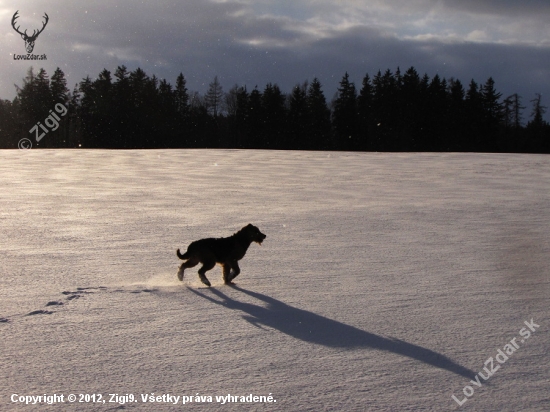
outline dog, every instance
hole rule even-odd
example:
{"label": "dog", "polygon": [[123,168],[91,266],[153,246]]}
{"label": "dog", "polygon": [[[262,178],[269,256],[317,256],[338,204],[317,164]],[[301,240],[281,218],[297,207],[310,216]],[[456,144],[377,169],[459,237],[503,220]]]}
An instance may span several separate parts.
{"label": "dog", "polygon": [[202,283],[210,287],[211,283],[206,277],[206,272],[212,269],[217,263],[222,265],[223,271],[223,279],[225,284],[232,284],[232,281],[239,275],[240,271],[238,261],[242,259],[252,242],[257,242],[260,246],[267,236],[260,232],[258,228],[252,224],[248,224],[230,237],[222,238],[207,238],[192,242],[188,247],[187,251],[182,255],[178,248],[177,255],[181,260],[187,260],[181,264],[177,275],[179,280],[183,281],[184,273],[185,269],[195,267],[199,262],[203,265],[198,271],[199,277]]}

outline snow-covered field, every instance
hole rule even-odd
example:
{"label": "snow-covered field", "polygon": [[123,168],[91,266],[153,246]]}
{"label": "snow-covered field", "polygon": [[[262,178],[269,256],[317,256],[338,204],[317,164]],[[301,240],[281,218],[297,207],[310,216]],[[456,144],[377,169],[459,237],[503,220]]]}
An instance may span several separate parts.
{"label": "snow-covered field", "polygon": [[[367,411],[550,411],[550,157],[531,155],[457,154],[399,154],[213,150],[96,151],[90,150],[2,150],[0,205],[0,410],[44,411],[48,410]],[[268,237],[261,247],[253,243],[242,261],[236,288],[223,285],[219,266],[207,274],[214,287],[205,288],[192,268],[181,283],[175,278],[180,262],[174,251],[200,238],[228,236],[250,222],[258,226]],[[55,395],[63,402],[50,406],[45,402],[25,405],[25,396]]]}

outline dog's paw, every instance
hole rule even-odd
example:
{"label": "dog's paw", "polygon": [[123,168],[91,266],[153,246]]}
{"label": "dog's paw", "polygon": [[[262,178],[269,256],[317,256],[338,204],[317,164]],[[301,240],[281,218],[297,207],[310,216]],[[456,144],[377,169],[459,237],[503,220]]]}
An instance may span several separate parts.
{"label": "dog's paw", "polygon": [[206,277],[202,276],[200,278],[201,282],[209,287],[211,287],[211,283],[210,282]]}

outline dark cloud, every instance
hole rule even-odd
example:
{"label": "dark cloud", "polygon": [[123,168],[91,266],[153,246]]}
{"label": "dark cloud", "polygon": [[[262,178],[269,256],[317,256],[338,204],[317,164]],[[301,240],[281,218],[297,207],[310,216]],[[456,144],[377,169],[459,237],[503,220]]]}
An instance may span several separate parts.
{"label": "dark cloud", "polygon": [[[366,72],[373,75],[379,70],[414,67],[421,73],[459,78],[466,84],[473,78],[480,84],[492,75],[498,88],[505,95],[519,92],[527,103],[537,92],[549,97],[550,40],[546,37],[548,29],[542,26],[538,13],[550,7],[535,0],[522,2],[522,11],[513,1],[450,1],[412,0],[403,5],[394,1],[359,3],[352,0],[335,3],[326,1],[297,1],[292,8],[267,2],[189,0],[185,2],[162,1],[139,3],[127,0],[111,2],[22,2],[19,13],[39,22],[44,9],[50,16],[50,24],[37,41],[36,53],[48,53],[47,62],[34,62],[34,68],[44,67],[51,75],[58,65],[66,73],[71,88],[88,74],[93,78],[104,68],[113,71],[122,63],[132,70],[139,66],[149,74],[174,82],[180,71],[186,76],[189,89],[204,92],[216,74],[226,90],[234,84],[263,88],[267,82],[277,83],[287,92],[297,83],[317,77],[322,81],[328,100],[332,97],[344,72],[348,71],[358,86]],[[20,84],[30,63],[13,60],[9,53],[24,53],[23,42],[8,25],[2,32],[0,98],[14,98],[14,83]],[[14,10],[0,8],[0,16],[8,23]],[[521,16],[520,20],[512,19],[509,26],[502,26],[503,15]],[[484,12],[484,17],[467,17]],[[524,30],[532,37],[521,37]]]}
{"label": "dark cloud", "polygon": [[546,20],[550,14],[550,3],[546,0],[525,0],[521,1],[513,0],[462,0],[458,1],[454,0],[442,0],[446,7],[471,13],[481,13],[491,15],[503,15],[515,17],[522,15],[533,16],[539,16]]}

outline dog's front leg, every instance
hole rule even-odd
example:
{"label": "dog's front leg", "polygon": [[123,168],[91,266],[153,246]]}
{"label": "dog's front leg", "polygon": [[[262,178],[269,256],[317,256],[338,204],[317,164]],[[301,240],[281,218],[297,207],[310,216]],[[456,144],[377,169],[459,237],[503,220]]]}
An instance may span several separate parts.
{"label": "dog's front leg", "polygon": [[231,280],[231,265],[228,263],[224,263],[223,266],[223,280],[225,284],[230,284]]}
{"label": "dog's front leg", "polygon": [[237,261],[233,261],[232,263],[232,267],[233,271],[230,274],[229,278],[230,282],[237,277],[240,273],[240,269]]}

